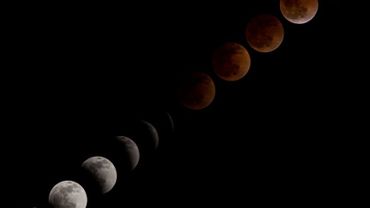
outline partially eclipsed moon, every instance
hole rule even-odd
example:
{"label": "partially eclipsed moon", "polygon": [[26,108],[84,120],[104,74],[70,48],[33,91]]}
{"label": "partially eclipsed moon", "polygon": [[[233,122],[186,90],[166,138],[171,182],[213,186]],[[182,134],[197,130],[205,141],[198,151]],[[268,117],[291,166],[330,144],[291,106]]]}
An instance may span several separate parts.
{"label": "partially eclipsed moon", "polygon": [[174,134],[175,128],[175,126],[174,121],[170,113],[168,112],[165,113],[165,114],[168,120],[170,129],[172,134],[173,132]]}
{"label": "partially eclipsed moon", "polygon": [[116,136],[117,140],[123,145],[124,149],[123,148],[124,154],[126,154],[128,166],[129,170],[134,170],[138,164],[140,159],[140,153],[137,145],[134,141],[127,137],[123,136]]}
{"label": "partially eclipsed moon", "polygon": [[200,110],[205,108],[209,106],[213,101],[215,97],[215,85],[212,79],[208,74],[201,72],[194,72],[188,77],[184,81],[180,87],[178,94],[180,102],[184,107],[194,110]]}
{"label": "partially eclipsed moon", "polygon": [[280,46],[284,38],[284,29],[282,24],[279,19],[272,15],[265,14],[263,15],[259,15],[251,19],[246,28],[245,34],[248,44],[256,51],[265,53],[274,51]]}
{"label": "partially eclipsed moon", "polygon": [[112,162],[107,159],[103,157],[97,156],[93,157],[91,157],[86,160],[82,163],[82,168],[88,172],[92,178],[93,179],[95,180],[97,184],[100,189],[101,193],[106,193],[110,191],[114,186],[116,182],[117,178],[117,174],[116,169]]}
{"label": "partially eclipsed moon", "polygon": [[251,63],[250,55],[249,54],[245,47],[237,43],[231,42],[226,43],[215,51],[212,58],[212,62],[213,68],[216,74],[222,79],[229,81],[236,81],[242,78],[248,73]]}
{"label": "partially eclipsed moon", "polygon": [[318,0],[280,0],[280,9],[283,16],[289,21],[296,24],[303,24],[308,22],[314,18],[318,10]]}
{"label": "partially eclipsed moon", "polygon": [[83,187],[77,183],[73,181],[62,181],[54,186],[51,190],[49,196],[49,203],[52,207],[59,208],[85,208],[87,205],[87,196],[85,191]]}
{"label": "partially eclipsed moon", "polygon": [[[141,119],[140,124],[143,126],[142,130],[147,132],[146,133],[145,135],[149,138],[144,138],[146,139],[150,139],[147,141],[151,141],[153,145],[154,149],[157,149],[159,145],[159,137],[157,129],[150,123],[148,121],[142,120]],[[143,137],[142,139],[144,139]]]}

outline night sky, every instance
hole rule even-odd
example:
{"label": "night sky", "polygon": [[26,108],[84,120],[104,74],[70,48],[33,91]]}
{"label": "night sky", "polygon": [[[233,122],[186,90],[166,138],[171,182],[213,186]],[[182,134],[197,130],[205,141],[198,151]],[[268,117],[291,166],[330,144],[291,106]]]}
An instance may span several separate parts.
{"label": "night sky", "polygon": [[[7,20],[10,49],[5,57],[11,63],[3,73],[4,137],[9,171],[5,183],[14,202],[21,207],[47,207],[49,190],[61,180],[81,180],[80,165],[88,157],[98,155],[117,160],[119,154],[113,151],[112,138],[116,135],[127,135],[139,119],[146,119],[158,129],[160,140],[159,149],[154,153],[132,173],[118,173],[118,182],[111,192],[103,196],[89,196],[88,207],[140,207],[147,203],[151,206],[169,206],[224,205],[228,207],[285,204],[301,205],[328,197],[324,193],[339,184],[334,183],[337,176],[329,170],[337,164],[336,147],[344,142],[336,137],[346,130],[342,120],[347,111],[338,112],[338,108],[344,109],[343,100],[348,100],[347,93],[348,71],[340,69],[346,56],[343,50],[347,43],[337,41],[346,38],[343,27],[348,25],[342,17],[342,5],[337,1],[321,1],[316,17],[307,24],[297,25],[287,22],[280,13],[278,1],[252,0],[241,3],[225,1],[219,4],[209,3],[172,3],[149,5],[86,5],[78,8],[67,4],[29,10],[27,5],[17,6]],[[223,81],[214,74],[211,65],[211,52],[226,41],[235,41],[245,46],[251,55],[252,63],[249,73],[242,80],[234,82]],[[286,36],[280,48],[271,53],[261,54],[250,48],[244,37],[245,27],[251,17],[265,13],[275,15],[282,21]],[[198,111],[183,108],[177,101],[176,90],[182,77],[192,71],[206,72],[213,78],[216,85],[216,98],[208,108]],[[174,119],[175,132],[171,133],[165,112],[169,112]]]}

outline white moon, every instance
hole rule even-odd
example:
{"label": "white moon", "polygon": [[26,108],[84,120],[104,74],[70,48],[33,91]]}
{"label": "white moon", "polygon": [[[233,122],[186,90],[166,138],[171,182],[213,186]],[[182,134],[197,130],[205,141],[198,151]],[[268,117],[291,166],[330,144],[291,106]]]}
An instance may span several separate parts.
{"label": "white moon", "polygon": [[100,190],[103,194],[109,192],[114,186],[117,180],[117,172],[115,167],[111,161],[103,157],[97,156],[93,157],[91,157],[86,160],[82,163],[82,168],[86,170],[95,180],[100,188]]}
{"label": "white moon", "polygon": [[87,205],[87,195],[83,187],[77,183],[73,181],[62,181],[54,186],[51,190],[49,196],[49,204],[56,208],[85,208]]}
{"label": "white moon", "polygon": [[127,137],[123,136],[116,136],[117,140],[123,144],[125,153],[127,155],[129,168],[131,170],[135,169],[139,162],[140,158],[140,154],[139,149],[137,145],[134,141]]}

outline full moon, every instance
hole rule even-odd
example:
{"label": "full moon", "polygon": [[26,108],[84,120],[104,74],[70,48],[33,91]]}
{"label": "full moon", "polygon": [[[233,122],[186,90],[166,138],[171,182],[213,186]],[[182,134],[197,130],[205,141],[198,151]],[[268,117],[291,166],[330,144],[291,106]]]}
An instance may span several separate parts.
{"label": "full moon", "polygon": [[79,184],[73,181],[62,181],[54,186],[51,190],[49,196],[49,203],[52,207],[59,208],[85,208],[87,205],[87,195],[83,187]]}
{"label": "full moon", "polygon": [[284,38],[284,29],[282,24],[278,18],[272,15],[262,14],[255,17],[251,19],[246,28],[245,33],[246,39],[249,45],[256,51],[264,53],[271,52],[277,49],[281,44]]}
{"label": "full moon", "polygon": [[110,191],[114,186],[116,182],[117,178],[117,174],[116,169],[112,162],[107,159],[103,157],[97,156],[93,157],[91,157],[86,160],[82,163],[82,168],[88,172],[97,183],[100,189],[101,193],[106,193]]}
{"label": "full moon", "polygon": [[236,81],[241,79],[248,73],[251,63],[250,55],[249,54],[245,47],[237,43],[231,42],[226,43],[215,51],[212,58],[212,62],[213,68],[216,74],[222,79],[228,81]]}
{"label": "full moon", "polygon": [[182,84],[178,92],[179,99],[181,104],[185,107],[194,110],[200,110],[205,108],[209,106],[213,101],[215,97],[215,85],[213,80],[208,74],[201,72],[193,72]]}
{"label": "full moon", "polygon": [[282,14],[289,22],[297,24],[303,24],[308,22],[314,18],[318,10],[318,0],[280,0],[280,9]]}

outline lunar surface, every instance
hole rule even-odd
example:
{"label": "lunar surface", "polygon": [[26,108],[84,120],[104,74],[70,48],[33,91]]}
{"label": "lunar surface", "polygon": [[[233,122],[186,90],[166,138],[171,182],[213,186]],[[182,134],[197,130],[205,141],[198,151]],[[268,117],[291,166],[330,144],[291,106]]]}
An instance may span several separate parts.
{"label": "lunar surface", "polygon": [[178,94],[179,99],[181,104],[185,107],[194,110],[201,110],[209,106],[214,100],[216,91],[214,82],[212,78],[208,74],[201,72],[194,72],[188,77],[184,81],[180,87]]}
{"label": "lunar surface", "polygon": [[251,63],[250,55],[249,54],[245,47],[237,43],[231,42],[226,43],[215,51],[212,58],[212,62],[213,68],[216,74],[222,79],[228,81],[236,81],[242,78],[248,73]]}
{"label": "lunar surface", "polygon": [[245,34],[248,44],[256,51],[264,53],[271,52],[277,49],[281,44],[284,38],[284,29],[282,24],[279,19],[272,15],[262,14],[255,17],[251,19],[246,28]]}
{"label": "lunar surface", "polygon": [[124,154],[126,154],[127,158],[127,162],[130,170],[134,170],[138,164],[139,163],[140,155],[139,149],[137,145],[134,141],[127,137],[123,136],[116,136],[117,140],[124,146]]}
{"label": "lunar surface", "polygon": [[107,159],[103,157],[97,156],[93,157],[91,157],[86,160],[82,163],[82,168],[88,172],[92,178],[96,181],[98,186],[102,194],[109,192],[114,186],[116,182],[117,178],[117,174],[116,169],[112,162]]}
{"label": "lunar surface", "polygon": [[73,181],[62,181],[54,186],[51,190],[49,196],[49,203],[52,207],[57,208],[85,208],[87,205],[87,196],[85,191],[83,187],[77,183]]}
{"label": "lunar surface", "polygon": [[318,0],[280,0],[280,9],[282,14],[289,22],[297,24],[303,24],[308,22],[314,18],[318,10]]}

